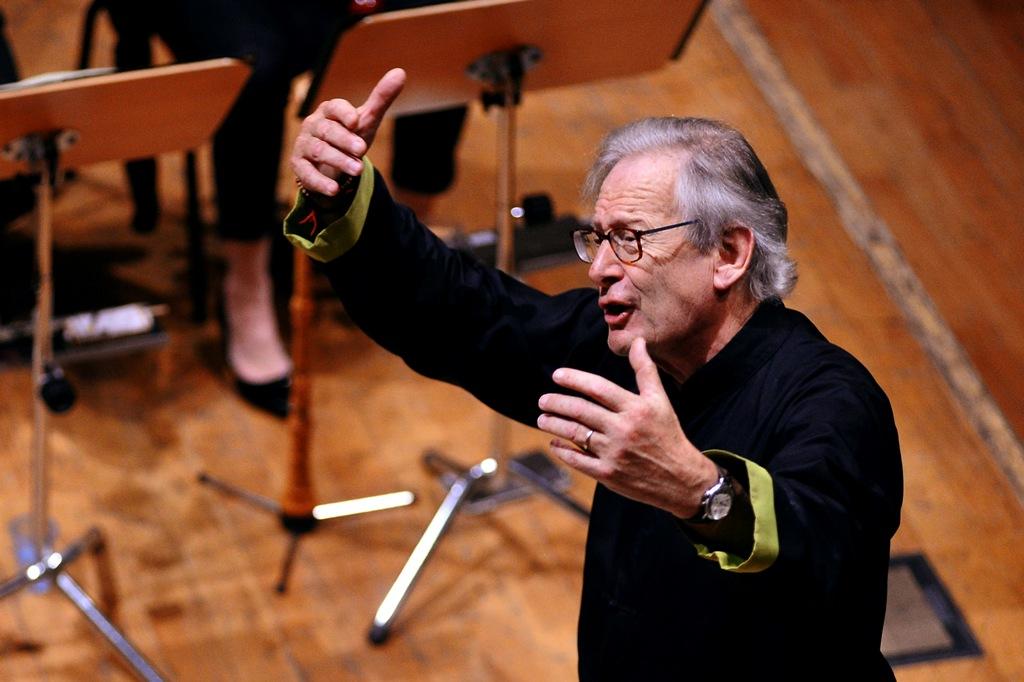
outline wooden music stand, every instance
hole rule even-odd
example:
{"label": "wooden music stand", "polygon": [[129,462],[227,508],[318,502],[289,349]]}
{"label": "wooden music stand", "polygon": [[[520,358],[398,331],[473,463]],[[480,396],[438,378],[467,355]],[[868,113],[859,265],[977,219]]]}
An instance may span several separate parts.
{"label": "wooden music stand", "polygon": [[[31,556],[13,577],[0,584],[0,599],[33,585],[45,588],[54,583],[113,647],[135,674],[146,680],[162,680],[156,668],[127,639],[104,612],[112,613],[116,605],[103,534],[95,527],[61,552],[53,550],[48,505],[47,410],[62,411],[71,407],[71,400],[56,401],[46,395],[47,377],[54,374],[51,328],[52,302],[52,195],[60,167],[78,167],[104,161],[127,159],[194,147],[204,142],[225,115],[249,73],[249,67],[236,59],[220,59],[98,76],[80,72],[55,75],[50,79],[35,79],[0,90],[0,180],[25,170],[37,177],[37,254],[39,271],[33,339],[32,374],[35,385],[33,447],[31,470],[32,490],[30,514]],[[65,569],[85,551],[96,556],[104,610],[99,607]]]}
{"label": "wooden music stand", "polygon": [[[316,76],[301,111],[303,116],[324,98],[342,97],[353,102],[364,102],[385,67],[402,66],[408,73],[407,87],[388,112],[392,115],[415,113],[451,107],[481,98],[485,108],[493,106],[497,117],[498,176],[496,186],[497,268],[515,275],[513,208],[515,193],[515,112],[525,91],[570,85],[649,72],[678,57],[702,12],[707,0],[652,0],[632,3],[616,0],[470,0],[369,16],[344,33],[328,64]],[[376,645],[386,640],[399,610],[458,510],[486,511],[503,502],[538,490],[586,519],[590,512],[564,494],[567,479],[542,451],[507,458],[507,467],[517,480],[499,476],[499,462],[505,461],[507,420],[495,414],[490,457],[466,469],[436,453],[425,454],[426,464],[447,474],[448,493],[374,617],[368,637]]]}

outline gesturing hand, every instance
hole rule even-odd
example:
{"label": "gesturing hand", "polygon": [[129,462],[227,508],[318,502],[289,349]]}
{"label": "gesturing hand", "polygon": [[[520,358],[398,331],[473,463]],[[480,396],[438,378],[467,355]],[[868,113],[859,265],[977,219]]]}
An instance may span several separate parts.
{"label": "gesturing hand", "polygon": [[370,148],[385,113],[399,95],[407,79],[404,70],[397,68],[389,71],[380,79],[364,103],[357,107],[342,99],[333,99],[321,103],[313,113],[304,119],[293,146],[290,163],[297,179],[308,190],[333,197],[339,190],[337,179],[342,175],[358,176],[363,170],[362,158]]}
{"label": "gesturing hand", "polygon": [[587,397],[550,393],[542,395],[538,403],[543,413],[538,419],[539,428],[555,436],[551,443],[552,452],[565,463],[626,497],[664,509],[684,519],[696,514],[703,493],[718,478],[717,467],[688,441],[666,394],[656,366],[647,352],[645,339],[637,338],[630,348],[629,359],[636,376],[639,394],[633,393],[598,375],[562,367],[553,373],[555,383]]}

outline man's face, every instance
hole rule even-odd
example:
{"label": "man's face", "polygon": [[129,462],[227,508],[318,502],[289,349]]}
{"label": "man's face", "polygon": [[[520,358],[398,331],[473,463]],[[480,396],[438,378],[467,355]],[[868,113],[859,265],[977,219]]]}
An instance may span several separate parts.
{"label": "man's face", "polygon": [[[700,354],[712,331],[708,327],[716,304],[713,284],[714,252],[703,256],[686,240],[687,228],[678,228],[642,237],[642,258],[634,263],[622,263],[614,254],[608,241],[603,242],[587,274],[599,289],[599,302],[609,329],[608,344],[613,353],[626,355],[635,337],[645,337],[652,358],[663,363]],[[645,154],[624,159],[613,168],[603,183],[595,205],[594,228],[603,233],[615,227],[625,227],[642,230],[654,228],[699,217],[680,213],[675,204],[675,187],[679,156],[665,154]]]}

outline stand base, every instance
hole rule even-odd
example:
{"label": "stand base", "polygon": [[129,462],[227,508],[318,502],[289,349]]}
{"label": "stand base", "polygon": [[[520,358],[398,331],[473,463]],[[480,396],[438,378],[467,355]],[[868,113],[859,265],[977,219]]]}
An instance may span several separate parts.
{"label": "stand base", "polygon": [[[571,480],[567,472],[557,467],[544,451],[537,450],[524,453],[510,458],[507,463],[508,472],[513,476],[500,476],[501,472],[484,480],[471,491],[462,509],[467,515],[476,515],[488,512],[505,503],[525,499],[535,492],[541,492],[561,500],[570,500],[564,493],[569,488]],[[467,472],[464,467],[435,451],[429,451],[423,455],[423,463],[436,474],[445,490],[450,489],[455,480]],[[584,517],[589,516],[584,509]]]}
{"label": "stand base", "polygon": [[[96,629],[114,648],[123,660],[140,679],[159,682],[163,679],[152,664],[139,652],[103,611],[112,614],[116,607],[112,577],[106,553],[106,544],[99,530],[93,527],[80,539],[72,543],[62,552],[51,551],[38,562],[22,567],[21,573],[0,584],[0,599],[39,583],[46,584],[51,582],[71,601]],[[65,572],[66,568],[87,550],[96,558],[102,602],[105,608],[101,609],[75,580]]]}
{"label": "stand base", "polygon": [[410,491],[403,491],[316,505],[309,514],[298,515],[285,513],[279,503],[269,498],[246,490],[201,472],[197,477],[199,482],[216,488],[222,492],[235,497],[277,516],[284,530],[289,534],[289,538],[279,578],[275,585],[275,592],[284,593],[287,589],[287,584],[301,537],[315,530],[321,522],[355,515],[407,506],[415,502],[415,495]]}
{"label": "stand base", "polygon": [[489,458],[467,469],[431,450],[424,455],[424,463],[439,475],[448,492],[377,611],[367,636],[370,644],[381,645],[387,640],[400,609],[409,596],[415,583],[421,575],[428,560],[460,510],[475,514],[492,511],[503,503],[522,499],[534,492],[541,492],[584,519],[589,519],[589,511],[566,494],[570,481],[568,474],[557,467],[543,451],[533,451],[510,458],[506,466],[511,476],[499,477],[497,460]]}

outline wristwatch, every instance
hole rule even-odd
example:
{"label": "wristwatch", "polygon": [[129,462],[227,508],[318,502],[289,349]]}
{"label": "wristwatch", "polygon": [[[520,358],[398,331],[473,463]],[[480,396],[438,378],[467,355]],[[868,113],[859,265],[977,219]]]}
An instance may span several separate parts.
{"label": "wristwatch", "polygon": [[732,479],[728,471],[718,465],[719,479],[703,493],[700,505],[697,514],[687,520],[691,523],[707,523],[719,521],[725,518],[731,510],[735,493]]}

